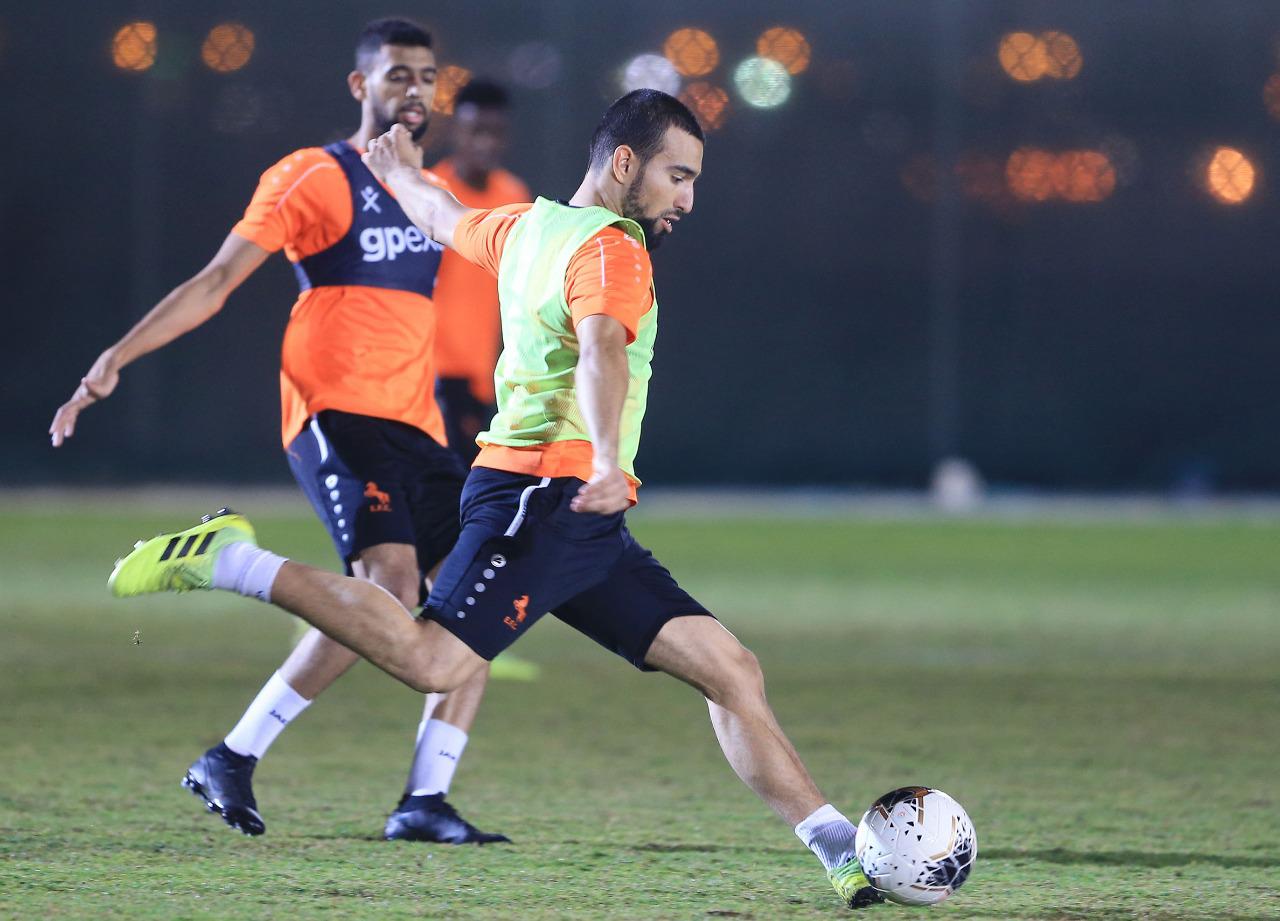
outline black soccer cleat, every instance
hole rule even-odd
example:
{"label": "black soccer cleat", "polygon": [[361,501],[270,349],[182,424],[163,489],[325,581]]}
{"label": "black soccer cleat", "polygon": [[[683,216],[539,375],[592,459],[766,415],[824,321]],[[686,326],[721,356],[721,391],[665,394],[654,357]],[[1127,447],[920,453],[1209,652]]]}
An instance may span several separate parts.
{"label": "black soccer cleat", "polygon": [[257,810],[251,782],[253,772],[258,760],[255,756],[241,755],[228,748],[224,742],[207,751],[191,765],[182,781],[182,785],[204,801],[209,811],[219,814],[229,826],[251,836],[262,835],[265,831],[265,822]]}
{"label": "black soccer cleat", "polygon": [[383,836],[387,840],[404,840],[432,842],[450,844],[475,844],[510,843],[510,839],[502,834],[482,832],[460,817],[454,807],[445,800],[443,792],[434,794],[412,796],[405,794],[386,822]]}

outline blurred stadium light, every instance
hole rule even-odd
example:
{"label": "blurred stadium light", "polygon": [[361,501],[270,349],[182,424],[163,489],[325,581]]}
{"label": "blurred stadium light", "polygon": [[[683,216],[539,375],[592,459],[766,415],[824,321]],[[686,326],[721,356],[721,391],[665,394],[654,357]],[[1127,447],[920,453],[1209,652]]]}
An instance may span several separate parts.
{"label": "blurred stadium light", "polygon": [[1083,57],[1077,42],[1071,35],[1060,31],[1046,31],[1037,35],[1022,30],[1005,34],[1000,41],[997,53],[998,61],[1007,75],[1018,82],[1033,82],[1046,77],[1054,79],[1071,79],[1078,75],[1083,65]]}
{"label": "blurred stadium light", "polygon": [[1273,119],[1280,120],[1280,72],[1270,76],[1264,85],[1263,94],[1264,104],[1268,113]]}
{"label": "blurred stadium light", "polygon": [[1253,193],[1257,176],[1257,169],[1251,160],[1241,151],[1233,147],[1221,146],[1214,150],[1204,171],[1204,179],[1205,187],[1218,202],[1230,205],[1238,205],[1248,200]]}
{"label": "blurred stadium light", "polygon": [[706,31],[695,28],[681,28],[672,33],[663,44],[663,54],[675,67],[680,74],[686,77],[699,77],[708,75],[718,66],[720,58],[719,49],[715,39]]}
{"label": "blurred stadium light", "polygon": [[435,111],[445,115],[453,115],[454,105],[458,92],[473,78],[470,69],[456,65],[446,65],[438,70],[436,90],[432,108]]}
{"label": "blurred stadium light", "polygon": [[789,74],[794,75],[801,73],[808,69],[811,57],[811,50],[809,42],[802,33],[795,29],[779,26],[767,30],[758,37],[756,45],[757,54],[761,57],[772,59],[783,65]]}
{"label": "blurred stadium light", "polygon": [[720,129],[724,125],[729,109],[729,95],[723,88],[705,81],[696,81],[687,85],[680,94],[679,98],[694,112],[703,128],[708,131]]}
{"label": "blurred stadium light", "polygon": [[120,70],[139,72],[148,70],[154,65],[157,52],[157,30],[154,23],[147,21],[135,21],[120,27],[114,35],[111,46],[113,64]]}
{"label": "blurred stadium light", "polygon": [[255,43],[254,33],[247,26],[234,22],[218,24],[210,30],[202,45],[201,58],[203,62],[210,70],[221,73],[227,73],[239,70],[248,64],[253,54]]}
{"label": "blurred stadium light", "polygon": [[791,78],[786,66],[771,58],[761,57],[750,57],[740,63],[734,73],[734,83],[743,100],[750,106],[761,109],[775,108],[787,100],[791,92]]}
{"label": "blurred stadium light", "polygon": [[621,88],[624,93],[639,89],[656,89],[672,95],[678,94],[681,82],[680,75],[675,65],[663,55],[650,53],[638,55],[627,62],[622,71]]}

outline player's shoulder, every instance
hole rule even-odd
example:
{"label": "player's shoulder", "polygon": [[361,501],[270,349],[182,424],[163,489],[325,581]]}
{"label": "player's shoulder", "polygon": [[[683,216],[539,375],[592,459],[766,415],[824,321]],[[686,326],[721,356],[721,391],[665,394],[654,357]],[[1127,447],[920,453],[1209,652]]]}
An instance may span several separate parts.
{"label": "player's shoulder", "polygon": [[328,179],[331,172],[335,175],[341,174],[341,169],[335,158],[322,147],[308,147],[291,151],[267,168],[261,175],[262,185],[292,187],[305,179],[311,182],[314,175]]}
{"label": "player's shoulder", "polygon": [[610,249],[619,248],[629,251],[633,250],[647,255],[647,251],[641,241],[618,225],[614,224],[605,227],[596,232],[587,242],[584,246],[600,242]]}
{"label": "player's shoulder", "polygon": [[518,202],[500,205],[492,208],[484,208],[472,209],[470,213],[473,220],[482,223],[493,221],[509,222],[518,219],[530,210],[534,204],[530,202]]}

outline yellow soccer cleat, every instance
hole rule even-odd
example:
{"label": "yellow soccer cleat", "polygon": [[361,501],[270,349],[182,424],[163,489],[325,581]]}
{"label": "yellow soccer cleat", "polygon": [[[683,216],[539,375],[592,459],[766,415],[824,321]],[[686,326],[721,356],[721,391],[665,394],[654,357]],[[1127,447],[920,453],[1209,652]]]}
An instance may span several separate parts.
{"label": "yellow soccer cleat", "polygon": [[839,866],[828,871],[828,877],[835,890],[847,907],[857,909],[884,902],[884,897],[871,886],[855,855]]}
{"label": "yellow soccer cleat", "polygon": [[160,592],[181,592],[212,588],[214,562],[220,549],[233,542],[243,541],[257,546],[254,528],[247,518],[225,508],[203,518],[199,524],[184,531],[159,535],[149,540],[138,541],[133,551],[117,563],[108,580],[109,590],[118,598]]}

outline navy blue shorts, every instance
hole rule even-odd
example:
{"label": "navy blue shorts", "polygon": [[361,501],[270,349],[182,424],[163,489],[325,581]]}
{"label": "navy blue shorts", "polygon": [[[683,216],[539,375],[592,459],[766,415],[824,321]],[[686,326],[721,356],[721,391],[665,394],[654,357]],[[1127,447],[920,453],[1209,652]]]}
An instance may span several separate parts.
{"label": "navy blue shorts", "polygon": [[419,569],[426,574],[449,553],[459,536],[459,500],[466,473],[456,455],[417,428],[401,422],[331,410],[319,412],[289,446],[287,453],[291,470],[332,539],[350,574],[352,561],[364,549],[382,543],[407,543],[416,547]]}
{"label": "navy blue shorts", "polygon": [[627,530],[623,513],[606,516],[573,512],[568,505],[584,482],[573,477],[539,478],[479,467],[469,474],[462,496],[462,532],[432,588],[422,616],[438,621],[480,656],[490,660],[522,635],[547,612],[643,670],[651,670],[643,661],[658,631],[673,617],[711,614],[677,584],[671,575]]}

